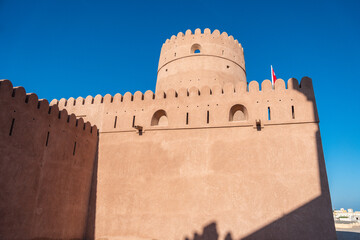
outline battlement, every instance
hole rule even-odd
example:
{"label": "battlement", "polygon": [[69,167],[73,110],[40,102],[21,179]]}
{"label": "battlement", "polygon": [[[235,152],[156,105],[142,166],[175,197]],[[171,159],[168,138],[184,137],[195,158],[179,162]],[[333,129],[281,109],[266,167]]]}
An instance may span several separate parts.
{"label": "battlement", "polygon": [[66,109],[59,110],[58,105],[52,105],[51,107],[46,99],[38,99],[38,96],[34,93],[27,93],[23,87],[13,87],[12,83],[8,80],[0,80],[0,100],[4,102],[8,102],[9,106],[14,105],[9,103],[9,101],[14,101],[23,105],[18,110],[27,111],[37,111],[39,115],[48,115],[49,120],[53,121],[57,121],[67,123],[70,128],[82,129],[84,133],[87,133],[96,136],[97,134],[97,126],[91,126],[90,122],[85,123],[82,118],[78,118],[73,114],[68,114]]}
{"label": "battlement", "polygon": [[244,69],[245,69],[245,65],[243,55],[243,49],[241,45],[231,34],[230,36],[225,32],[220,33],[220,31],[216,29],[211,34],[211,30],[207,28],[202,33],[201,29],[197,28],[193,34],[191,30],[187,30],[184,35],[181,31],[175,36],[174,34],[171,38],[166,40],[162,47],[161,54],[159,62],[159,69],[165,64],[170,61],[195,54],[195,50],[199,50],[199,55],[212,55],[228,59],[236,63]]}
{"label": "battlement", "polygon": [[[171,89],[154,93],[149,90],[144,93],[138,91],[133,94],[128,92],[123,95],[119,94],[112,96],[108,94],[104,96],[99,95],[84,97],[55,100],[51,101],[50,105],[56,105],[61,109],[66,109],[70,112],[82,117],[99,126],[101,132],[108,131],[135,131],[134,126],[138,125],[148,129],[157,130],[161,124],[153,124],[154,117],[157,123],[161,117],[155,115],[160,109],[166,117],[166,128],[179,128],[218,127],[239,125],[253,127],[258,119],[265,125],[289,123],[314,122],[318,121],[318,117],[314,112],[314,96],[311,78],[303,77],[300,86],[296,79],[292,78],[287,81],[287,88],[284,80],[278,79],[274,87],[269,80],[262,81],[261,86],[255,80],[248,84],[241,82],[235,85],[228,83],[221,87],[217,85],[213,87],[204,86],[200,89],[195,87],[189,89],[181,88],[177,90]],[[240,110],[241,121],[233,121],[235,110]]]}
{"label": "battlement", "polygon": [[184,87],[189,88],[193,86],[199,87],[217,85],[223,86],[227,82],[231,82],[235,84],[240,81],[246,82],[245,63],[243,49],[241,45],[233,36],[229,36],[226,32],[220,34],[220,30],[215,30],[211,33],[210,29],[205,29],[203,34],[200,29],[196,29],[194,33],[187,29],[184,35],[181,31],[177,36],[173,36],[164,43],[160,55],[158,70],[157,90],[166,90],[172,88]]}
{"label": "battlement", "polygon": [[94,97],[89,95],[85,98],[81,97],[75,98],[71,97],[68,99],[62,98],[59,100],[54,98],[49,105],[53,106],[66,107],[84,105],[115,103],[124,103],[124,104],[132,102],[151,102],[160,99],[174,99],[172,98],[181,99],[197,96],[214,96],[238,93],[237,94],[245,93],[252,94],[259,94],[263,92],[269,93],[280,93],[287,90],[296,90],[304,94],[309,97],[313,96],[312,78],[304,77],[299,85],[297,78],[290,78],[287,82],[287,88],[285,85],[285,81],[282,79],[278,79],[273,87],[270,80],[264,80],[261,84],[261,89],[258,81],[252,81],[248,84],[241,82],[235,85],[228,83],[223,87],[218,86],[216,85],[211,88],[207,86],[201,88],[191,87],[190,89],[182,88],[178,90],[170,89],[166,91],[158,91],[154,93],[150,90],[148,90],[144,93],[137,91],[133,94],[127,91],[123,96],[119,92],[113,96],[109,94],[102,96],[99,94]]}

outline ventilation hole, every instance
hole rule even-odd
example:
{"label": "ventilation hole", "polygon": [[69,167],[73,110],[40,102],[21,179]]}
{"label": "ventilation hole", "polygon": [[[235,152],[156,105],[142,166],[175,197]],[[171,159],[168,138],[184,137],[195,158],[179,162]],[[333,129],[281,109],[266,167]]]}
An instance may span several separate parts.
{"label": "ventilation hole", "polygon": [[117,116],[115,116],[114,124],[114,128],[116,128],[117,120]]}
{"label": "ventilation hole", "polygon": [[133,116],[132,127],[136,126],[135,125],[135,115]]}
{"label": "ventilation hole", "polygon": [[46,146],[48,146],[49,136],[49,130],[47,133],[46,142]]}
{"label": "ventilation hole", "polygon": [[268,107],[268,120],[271,120],[271,114],[270,107]]}
{"label": "ventilation hole", "polygon": [[230,68],[230,66],[228,65],[225,67]]}
{"label": "ventilation hole", "polygon": [[168,70],[169,69],[164,70],[167,72]]}
{"label": "ventilation hole", "polygon": [[12,135],[14,124],[15,119],[13,117],[12,121],[11,128],[10,126],[9,136],[13,136]]}
{"label": "ventilation hole", "polygon": [[209,124],[209,111],[207,111],[207,124]]}
{"label": "ventilation hole", "polygon": [[292,119],[295,119],[295,115],[294,106],[292,106]]}
{"label": "ventilation hole", "polygon": [[193,44],[191,48],[191,53],[197,54],[200,53],[201,50],[201,46],[198,44]]}
{"label": "ventilation hole", "polygon": [[76,149],[76,142],[75,140],[73,151],[73,155],[75,155]]}
{"label": "ventilation hole", "polygon": [[186,125],[188,125],[189,121],[189,113],[186,113]]}

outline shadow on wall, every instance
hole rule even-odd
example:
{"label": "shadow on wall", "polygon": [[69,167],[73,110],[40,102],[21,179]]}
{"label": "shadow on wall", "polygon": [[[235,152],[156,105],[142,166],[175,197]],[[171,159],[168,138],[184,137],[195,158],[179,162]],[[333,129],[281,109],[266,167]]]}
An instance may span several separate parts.
{"label": "shadow on wall", "polygon": [[[218,240],[219,235],[217,231],[216,223],[214,222],[213,222],[203,228],[203,232],[202,235],[200,235],[196,233],[194,233],[194,235],[192,239],[188,238],[185,238],[185,240]],[[228,240],[233,240],[231,236],[231,233],[228,233],[225,239]]]}

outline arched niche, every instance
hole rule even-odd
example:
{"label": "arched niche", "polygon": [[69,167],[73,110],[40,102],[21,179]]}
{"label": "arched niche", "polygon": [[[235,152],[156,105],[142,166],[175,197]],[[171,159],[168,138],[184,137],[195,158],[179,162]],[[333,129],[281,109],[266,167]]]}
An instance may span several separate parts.
{"label": "arched niche", "polygon": [[201,45],[196,43],[197,44],[193,44],[191,48],[191,53],[196,54],[200,53],[201,51]]}
{"label": "arched niche", "polygon": [[151,122],[151,126],[167,126],[168,124],[168,120],[166,112],[163,110],[159,110],[155,112],[152,118]]}
{"label": "arched niche", "polygon": [[248,119],[248,115],[247,110],[244,105],[239,104],[235,104],[237,105],[232,106],[230,110],[229,117],[229,121],[233,122],[242,121],[246,121]]}

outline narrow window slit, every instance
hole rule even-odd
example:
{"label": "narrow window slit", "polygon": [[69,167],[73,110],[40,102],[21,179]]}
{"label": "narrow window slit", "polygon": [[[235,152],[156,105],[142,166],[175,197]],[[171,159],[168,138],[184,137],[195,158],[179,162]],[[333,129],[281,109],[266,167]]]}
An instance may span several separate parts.
{"label": "narrow window slit", "polygon": [[136,126],[135,125],[135,115],[133,116],[132,127]]}
{"label": "narrow window slit", "polygon": [[14,124],[15,119],[13,117],[12,122],[10,129],[9,136],[13,136],[12,135]]}
{"label": "narrow window slit", "polygon": [[186,125],[188,125],[189,119],[189,113],[186,113]]}
{"label": "narrow window slit", "polygon": [[73,155],[75,155],[76,149],[76,142],[75,140],[73,151]]}
{"label": "narrow window slit", "polygon": [[48,146],[49,136],[49,130],[47,133],[46,144],[46,146]]}
{"label": "narrow window slit", "polygon": [[294,106],[292,104],[292,119],[295,119],[295,115]]}
{"label": "narrow window slit", "polygon": [[268,120],[271,120],[271,114],[270,107],[268,107]]}
{"label": "narrow window slit", "polygon": [[116,128],[117,120],[117,116],[115,116],[114,124],[114,128]]}
{"label": "narrow window slit", "polygon": [[207,124],[209,124],[209,111],[207,111]]}

